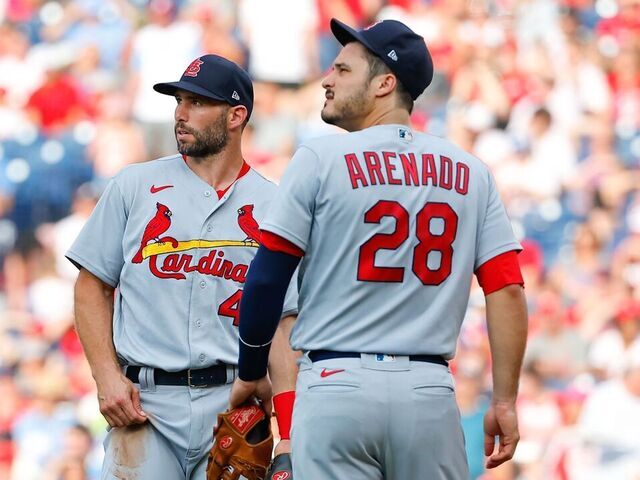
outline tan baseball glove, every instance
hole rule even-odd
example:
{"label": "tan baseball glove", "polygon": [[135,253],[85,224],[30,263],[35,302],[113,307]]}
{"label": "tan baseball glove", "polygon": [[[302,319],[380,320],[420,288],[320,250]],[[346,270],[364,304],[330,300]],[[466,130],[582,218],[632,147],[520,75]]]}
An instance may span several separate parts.
{"label": "tan baseball glove", "polygon": [[236,480],[242,477],[251,480],[263,480],[270,463],[273,445],[273,439],[270,429],[269,418],[259,405],[252,404],[239,407],[218,415],[218,422],[214,432],[214,443],[208,458],[207,473],[207,480]]}

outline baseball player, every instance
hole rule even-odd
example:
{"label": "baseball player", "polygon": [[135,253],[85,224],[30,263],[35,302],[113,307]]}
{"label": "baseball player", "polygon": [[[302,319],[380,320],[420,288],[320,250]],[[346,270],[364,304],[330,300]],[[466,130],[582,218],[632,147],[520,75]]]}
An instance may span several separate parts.
{"label": "baseball player", "polygon": [[[225,410],[231,385],[236,375],[239,308],[247,273],[260,241],[259,228],[276,187],[244,163],[240,146],[242,132],[253,107],[253,89],[249,76],[235,64],[217,55],[206,55],[192,61],[178,82],[155,84],[155,91],[176,97],[175,132],[179,154],[128,167],[113,178],[81,233],[65,256],[81,269],[76,286],[76,325],[96,382],[101,411],[112,428],[106,437],[102,479],[204,479],[207,458],[217,414]],[[297,313],[296,289],[290,291],[280,314],[286,316]],[[286,352],[278,348],[277,359],[286,358]],[[285,336],[281,348],[288,349]]]}
{"label": "baseball player", "polygon": [[266,356],[290,277],[300,261],[299,314],[290,337],[294,349],[304,351],[298,374],[292,431],[293,476],[312,479],[468,479],[468,470],[461,427],[448,360],[453,358],[474,272],[486,294],[487,317],[493,361],[493,400],[485,418],[485,452],[489,469],[512,457],[518,440],[515,405],[519,373],[526,338],[527,317],[517,253],[520,249],[489,171],[481,161],[445,140],[410,129],[412,103],[432,80],[432,62],[423,39],[400,22],[386,19],[359,32],[334,19],[330,27],[343,47],[323,83],[326,99],[322,112],[323,121],[345,128],[349,133],[309,141],[296,151],[263,223],[262,244],[251,266],[241,304],[239,373],[229,401],[233,407],[252,395],[267,398]]}

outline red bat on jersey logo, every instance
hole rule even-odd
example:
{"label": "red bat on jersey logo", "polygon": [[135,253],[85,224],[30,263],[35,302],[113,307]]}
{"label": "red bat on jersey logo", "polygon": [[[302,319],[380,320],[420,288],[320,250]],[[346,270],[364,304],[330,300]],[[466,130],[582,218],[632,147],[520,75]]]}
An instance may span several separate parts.
{"label": "red bat on jersey logo", "polygon": [[149,241],[153,239],[160,241],[159,237],[165,232],[167,231],[171,224],[171,217],[172,213],[167,206],[157,203],[156,206],[157,210],[155,216],[150,220],[145,228],[141,242],[140,248],[134,256],[132,260],[133,263],[142,263],[143,260],[142,251]]}
{"label": "red bat on jersey logo", "polygon": [[250,204],[249,205],[245,205],[238,209],[238,223],[243,232],[248,236],[244,241],[252,240],[260,244],[260,233],[259,226],[257,222],[253,216],[253,211],[254,205]]}

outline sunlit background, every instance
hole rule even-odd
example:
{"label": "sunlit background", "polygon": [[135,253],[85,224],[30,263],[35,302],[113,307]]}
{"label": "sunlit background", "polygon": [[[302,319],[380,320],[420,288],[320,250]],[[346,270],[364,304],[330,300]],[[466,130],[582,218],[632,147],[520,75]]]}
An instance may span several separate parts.
{"label": "sunlit background", "polygon": [[481,289],[474,287],[453,368],[473,479],[640,479],[640,0],[422,0],[209,0],[70,0],[66,1],[0,0],[0,464],[0,479],[25,480],[98,479],[106,424],[98,412],[93,380],[73,328],[73,283],[77,272],[62,256],[90,213],[107,180],[126,165],[174,153],[173,100],[151,90],[154,83],[177,80],[191,60],[202,53],[218,53],[246,67],[255,81],[256,104],[242,147],[247,162],[277,182],[296,147],[306,139],[332,131],[318,117],[324,96],[319,81],[340,48],[327,29],[332,16],[357,27],[385,18],[402,19],[425,38],[437,67],[433,84],[418,100],[411,120],[416,129],[449,138],[489,164],[525,251],[520,255],[530,313],[530,334],[519,398],[521,441],[513,461],[490,474],[483,471],[482,418],[492,387]]}

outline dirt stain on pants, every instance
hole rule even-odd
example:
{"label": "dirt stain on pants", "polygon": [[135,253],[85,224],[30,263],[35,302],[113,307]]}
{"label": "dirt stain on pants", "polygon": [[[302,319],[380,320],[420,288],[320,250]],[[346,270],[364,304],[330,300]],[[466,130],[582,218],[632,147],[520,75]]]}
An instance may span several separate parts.
{"label": "dirt stain on pants", "polygon": [[118,428],[114,428],[110,441],[113,454],[113,475],[120,480],[136,480],[138,477],[137,469],[146,459],[145,437],[148,430],[148,424],[142,424]]}

